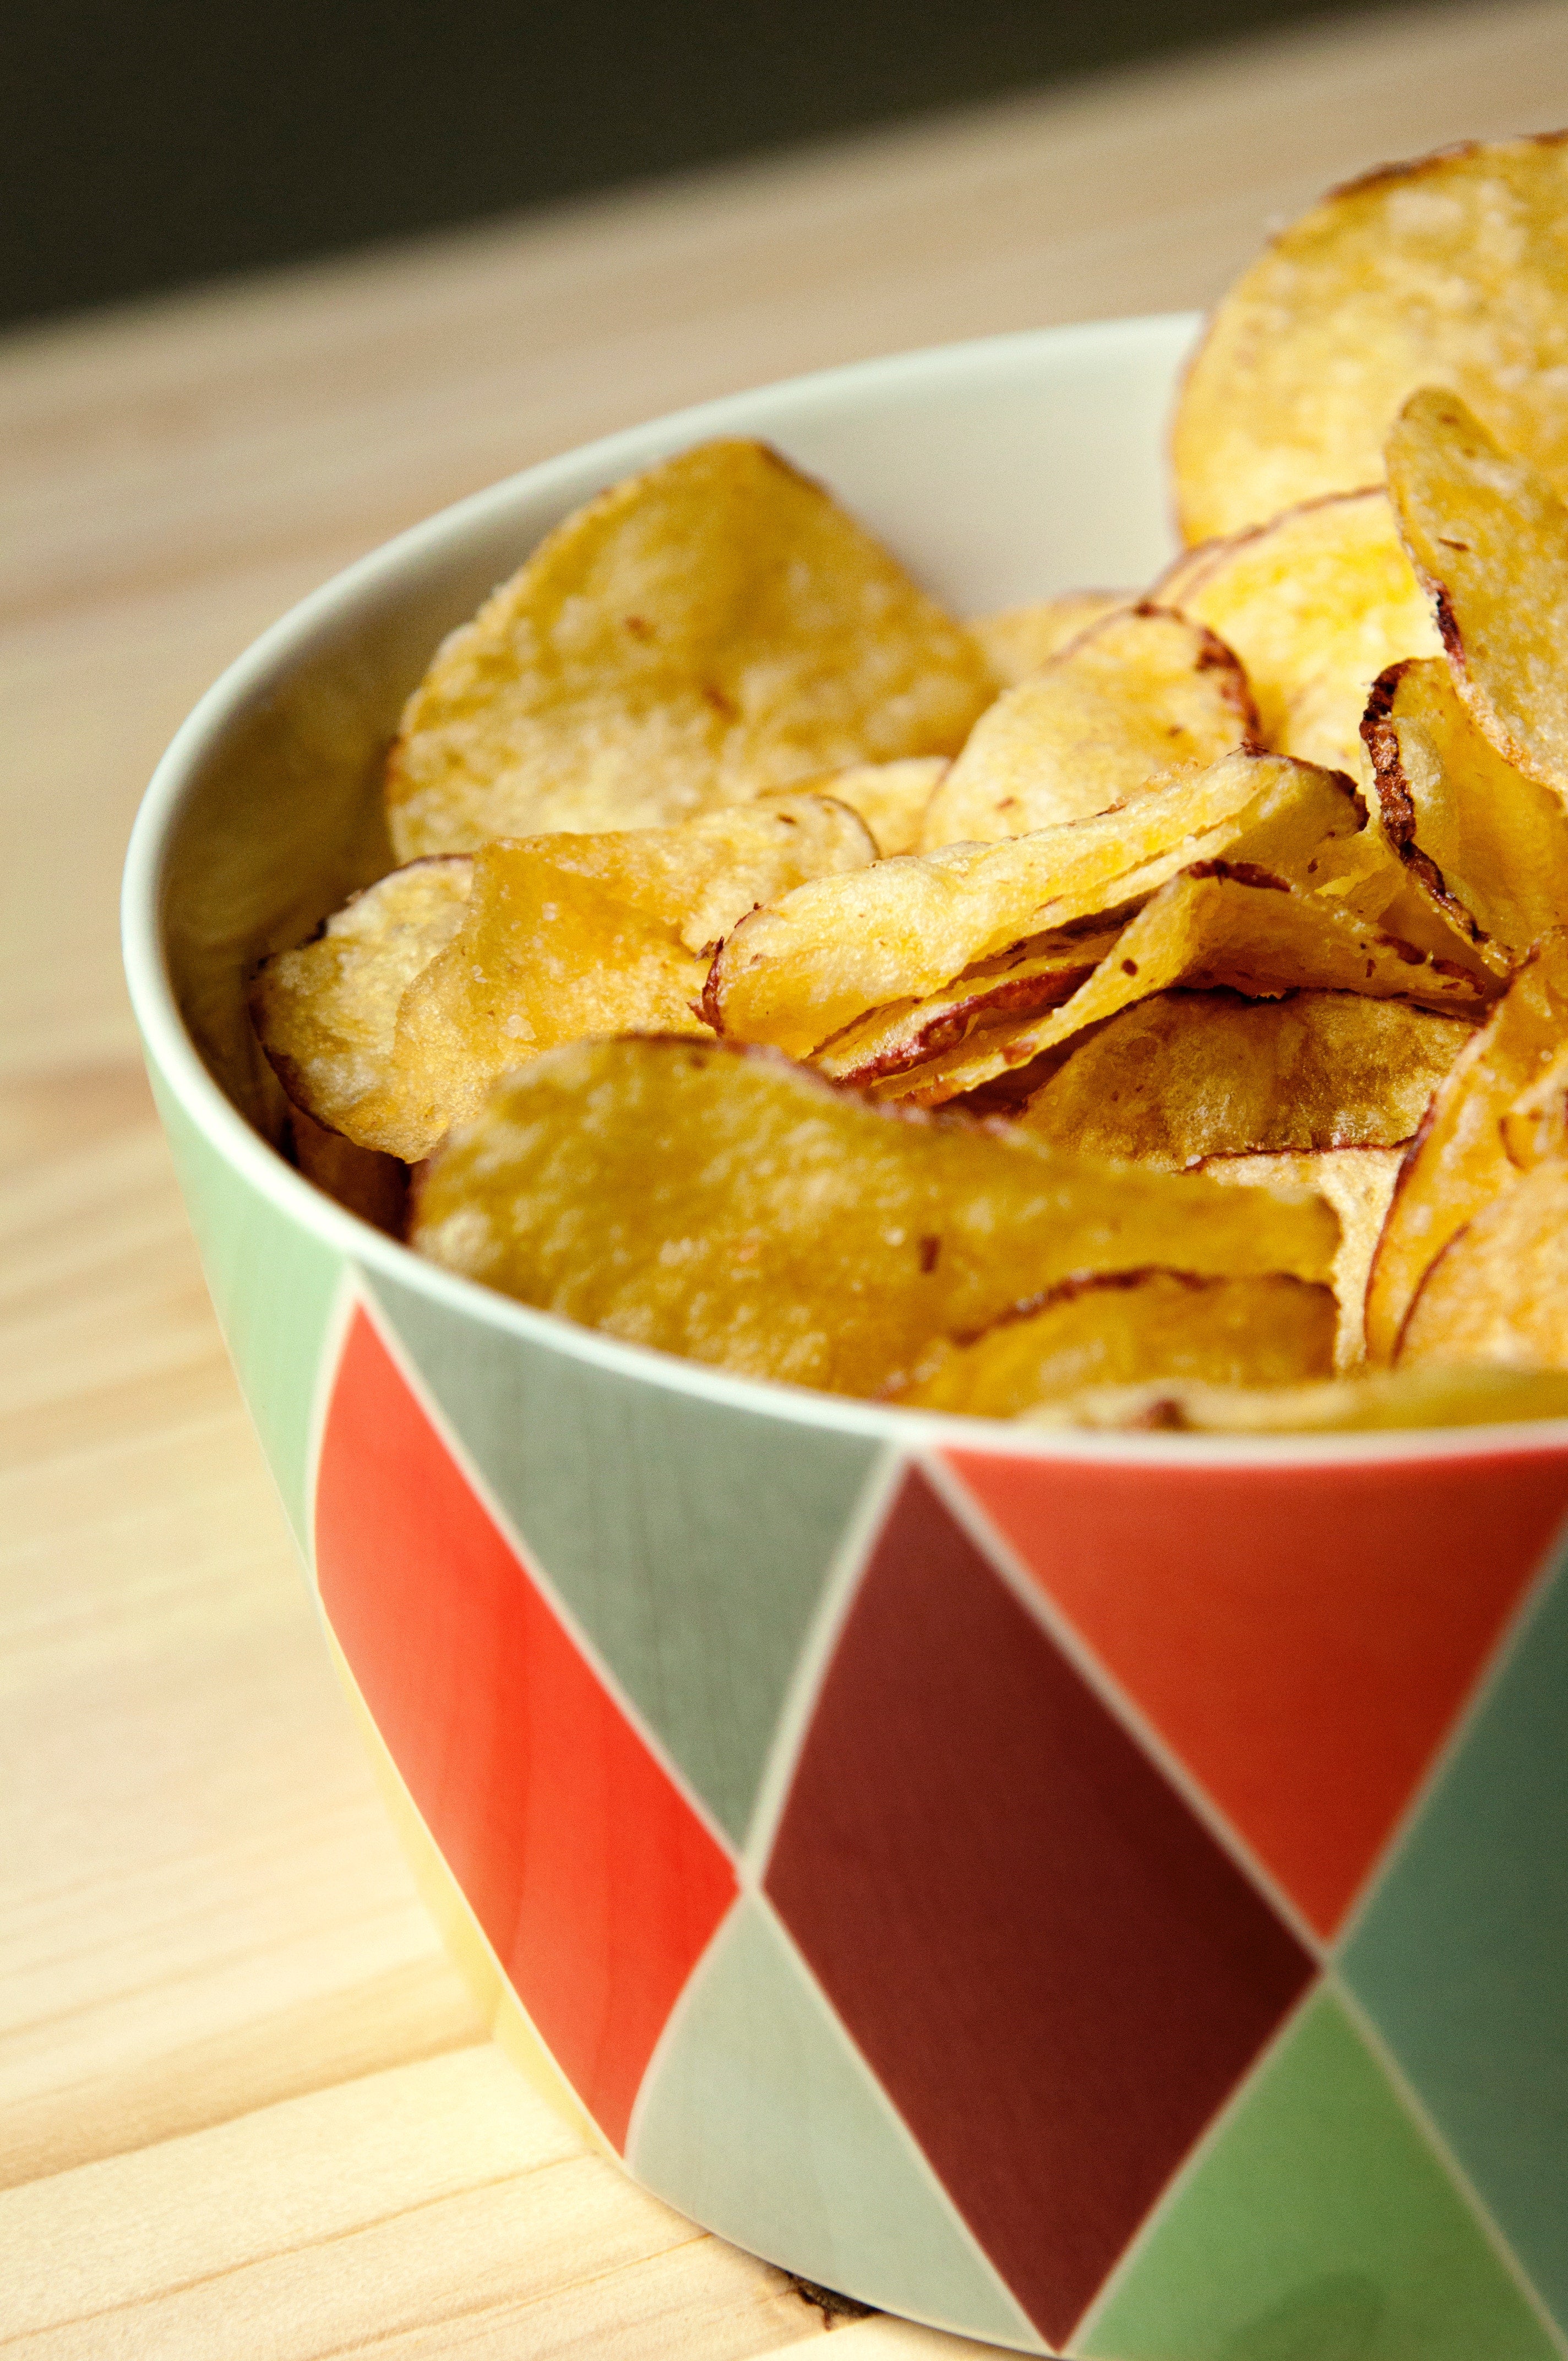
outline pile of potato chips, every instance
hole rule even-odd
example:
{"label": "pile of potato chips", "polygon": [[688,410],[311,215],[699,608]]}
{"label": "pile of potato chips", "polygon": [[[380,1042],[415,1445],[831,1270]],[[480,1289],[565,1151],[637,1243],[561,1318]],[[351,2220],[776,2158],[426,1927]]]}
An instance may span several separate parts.
{"label": "pile of potato chips", "polygon": [[1277,240],[1221,304],[1186,378],[1173,430],[1177,505],[1191,546],[1142,591],[1086,590],[964,624],[945,614],[826,492],[757,444],[712,443],[616,487],[562,524],[437,655],[406,708],[386,778],[396,869],[256,977],[254,1021],[291,1103],[301,1169],[440,1264],[575,1320],[733,1370],[947,1412],[1254,1433],[1568,1415],[1568,135],[1449,150],[1337,192]]}

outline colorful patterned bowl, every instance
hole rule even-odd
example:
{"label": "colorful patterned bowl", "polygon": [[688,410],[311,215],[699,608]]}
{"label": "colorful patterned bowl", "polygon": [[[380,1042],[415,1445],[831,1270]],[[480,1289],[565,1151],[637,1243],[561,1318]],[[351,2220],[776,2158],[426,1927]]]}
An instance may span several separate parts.
{"label": "colorful patterned bowl", "polygon": [[243,972],[385,864],[371,783],[401,699],[436,641],[571,505],[630,468],[714,433],[762,434],[828,480],[961,611],[1078,583],[1146,580],[1165,555],[1162,421],[1191,322],[1176,318],[1028,335],[864,366],[714,404],[535,469],[446,513],[357,566],[285,619],[212,691],[170,749],[137,826],[125,888],[128,970],[152,1077],[232,1354],[319,1599],[329,1643],[432,1903],[512,2051],[652,2190],[740,2246],[867,2301],[1022,2350],[1162,2361],[1539,2361],[1568,2350],[1568,1588],[1552,1554],[1568,1504],[1568,1429],[1258,1444],[1175,1437],[1064,1439],[879,1409],[728,1377],[573,1328],[427,1267],[313,1191],[267,1143],[269,1102],[242,1012]]}

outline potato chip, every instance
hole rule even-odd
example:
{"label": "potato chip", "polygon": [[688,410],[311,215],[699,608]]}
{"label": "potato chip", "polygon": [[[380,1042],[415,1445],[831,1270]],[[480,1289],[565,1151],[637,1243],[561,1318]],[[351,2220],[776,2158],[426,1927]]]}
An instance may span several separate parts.
{"label": "potato chip", "polygon": [[1185,379],[1172,436],[1179,515],[1189,541],[1258,522],[1301,500],[1379,482],[1386,432],[1412,389],[1431,382],[1455,387],[1510,447],[1528,454],[1554,481],[1568,482],[1568,410],[1562,390],[1568,362],[1568,152],[1558,134],[1492,144],[1473,143],[1372,172],[1333,192],[1277,237],[1221,302]]}
{"label": "potato chip", "polygon": [[1212,1156],[1391,1146],[1410,1138],[1431,1094],[1474,1031],[1464,1019],[1352,991],[1301,990],[1278,1000],[1246,1000],[1233,993],[1176,990],[1147,998],[1099,1027],[1031,1101],[1022,1121],[1030,1133],[1090,1153],[1181,1169]]}
{"label": "potato chip", "polygon": [[449,1127],[475,1114],[495,1077],[565,1041],[617,1033],[708,1034],[695,1008],[706,973],[706,961],[685,949],[672,928],[611,895],[598,880],[572,874],[542,856],[545,839],[524,844],[497,843],[474,855],[474,888],[464,925],[449,945],[411,984],[399,1009],[395,1046],[400,1121],[375,1141],[414,1162],[427,1155]]}
{"label": "potato chip", "polygon": [[1153,1269],[1065,1283],[1037,1306],[1020,1307],[972,1341],[939,1343],[920,1358],[909,1382],[890,1396],[901,1406],[1005,1419],[1091,1388],[1161,1378],[1266,1387],[1327,1375],[1332,1369],[1336,1312],[1330,1290],[1289,1278],[1205,1279]]}
{"label": "potato chip", "polygon": [[926,850],[958,841],[996,841],[1107,810],[1168,781],[1178,772],[1208,765],[1258,736],[1258,720],[1243,671],[1229,649],[1210,631],[1169,611],[1144,605],[1118,611],[1094,626],[1038,671],[1007,691],[982,715],[927,805],[922,840]]}
{"label": "potato chip", "polygon": [[1425,596],[1400,541],[1387,500],[1380,489],[1299,506],[1247,534],[1216,544],[1205,564],[1195,552],[1179,601],[1183,611],[1219,635],[1241,661],[1256,703],[1262,743],[1277,752],[1354,773],[1360,753],[1359,725],[1374,679],[1396,659],[1442,652]]}
{"label": "potato chip", "polygon": [[761,444],[735,441],[703,445],[608,491],[564,522],[467,624],[450,636],[406,707],[387,776],[389,827],[400,859],[554,829],[595,831],[665,824],[852,763],[956,752],[994,688],[981,651],[821,489]]}
{"label": "potato chip", "polygon": [[452,1137],[431,1163],[415,1206],[411,1242],[430,1258],[524,1301],[618,1335],[748,1374],[871,1396],[900,1378],[935,1336],[980,1331],[1018,1299],[1043,1293],[1065,1279],[1151,1264],[1238,1279],[1275,1269],[1314,1283],[1324,1279],[1336,1246],[1336,1222],[1321,1200],[1291,1192],[1242,1191],[1180,1176],[1114,1169],[970,1122],[886,1114],[777,1057],[698,1042],[622,1040],[574,1044],[507,1076],[490,1093],[477,1122]]}
{"label": "potato chip", "polygon": [[302,1107],[290,1107],[286,1144],[301,1174],[345,1209],[391,1236],[401,1238],[407,1217],[408,1172],[404,1163],[388,1155],[363,1148],[349,1139],[317,1124]]}
{"label": "potato chip", "polygon": [[998,682],[1005,688],[1025,678],[1106,616],[1137,602],[1139,593],[1082,590],[1062,594],[970,620],[968,630],[981,646]]}
{"label": "potato chip", "polygon": [[1075,821],[989,846],[959,845],[879,864],[856,875],[816,880],[740,922],[715,959],[704,997],[705,1012],[718,1031],[806,1055],[870,1010],[926,996],[1027,937],[1055,931],[1153,891],[1191,861],[1210,855],[1284,865],[1307,862],[1325,841],[1365,827],[1365,807],[1346,780],[1281,758],[1238,753],[1138,798],[1127,811]]}
{"label": "potato chip", "polygon": [[1420,1430],[1451,1426],[1486,1425],[1568,1417],[1568,1371],[1524,1369],[1497,1366],[1447,1366],[1434,1362],[1391,1371],[1368,1372],[1339,1380],[1259,1389],[1191,1383],[1097,1389],[1026,1414],[1029,1424],[1049,1427],[1288,1436],[1293,1433]]}
{"label": "potato chip", "polygon": [[1342,1148],[1305,1154],[1276,1153],[1210,1158],[1198,1168],[1206,1177],[1235,1185],[1313,1187],[1322,1194],[1340,1219],[1341,1236],[1331,1281],[1339,1309],[1334,1356],[1336,1368],[1343,1372],[1359,1368],[1365,1359],[1365,1303],[1370,1268],[1403,1158],[1400,1148]]}
{"label": "potato chip", "polygon": [[319,1125],[372,1148],[394,1148],[392,1135],[400,1133],[392,1064],[397,1014],[406,987],[453,939],[464,922],[472,880],[472,861],[464,855],[419,861],[385,877],[331,917],[313,941],[268,960],[251,989],[251,1012],[258,1034],[290,1098]]}
{"label": "potato chip", "polygon": [[905,1000],[874,1011],[829,1038],[811,1058],[815,1070],[834,1080],[865,1086],[927,1061],[967,1038],[977,1024],[1033,1014],[1060,1005],[1087,981],[1121,936],[1119,923],[1084,932],[1069,929],[1021,943],[992,960],[975,963],[945,990],[923,1000]]}
{"label": "potato chip", "polygon": [[1046,1016],[980,1020],[964,1041],[940,1057],[872,1084],[874,1093],[934,1105],[992,1082],[1153,994],[1179,985],[1228,988],[1253,997],[1276,997],[1303,986],[1411,1001],[1423,1007],[1475,1015],[1482,1003],[1474,976],[1371,928],[1333,905],[1248,864],[1198,862],[1160,889],[1129,924],[1094,973],[1069,1000]]}
{"label": "potato chip", "polygon": [[1519,1171],[1526,1171],[1545,1159],[1568,1156],[1568,1044],[1557,1049],[1538,1073],[1514,1098],[1501,1118],[1502,1144],[1509,1160]]}
{"label": "potato chip", "polygon": [[1402,663],[1381,675],[1374,689],[1362,726],[1387,838],[1398,849],[1415,886],[1471,936],[1501,972],[1544,931],[1568,919],[1568,813],[1554,794],[1505,762],[1474,724],[1454,688],[1448,666],[1441,658]]}
{"label": "potato chip", "polygon": [[668,928],[689,951],[712,955],[718,942],[743,915],[811,878],[864,869],[879,856],[876,843],[861,817],[845,803],[820,793],[783,791],[750,804],[721,808],[670,828],[582,834],[559,832],[510,843],[510,852],[528,853],[598,885],[606,895]]}
{"label": "potato chip", "polygon": [[[1477,727],[1507,763],[1568,800],[1568,510],[1550,483],[1526,462],[1507,453],[1453,394],[1430,388],[1412,394],[1392,429],[1386,450],[1388,487],[1407,549],[1431,597],[1458,693]],[[1568,403],[1559,399],[1568,451]]]}
{"label": "potato chip", "polygon": [[1373,1265],[1366,1303],[1367,1350],[1374,1363],[1387,1364],[1394,1356],[1402,1323],[1427,1270],[1447,1244],[1494,1196],[1514,1185],[1519,1172],[1508,1155],[1501,1127],[1512,1106],[1541,1077],[1568,1038],[1568,930],[1544,936],[1475,1039],[1465,1047],[1439,1087],[1406,1158]]}
{"label": "potato chip", "polygon": [[918,849],[926,807],[948,766],[945,757],[913,757],[886,763],[856,764],[806,782],[806,786],[820,796],[835,799],[855,811],[869,829],[881,857],[894,857]]}
{"label": "potato chip", "polygon": [[1427,1270],[1402,1331],[1398,1352],[1399,1367],[1425,1363],[1501,1364],[1528,1368],[1568,1368],[1568,1162],[1554,1159],[1540,1164],[1480,1209],[1450,1240]]}

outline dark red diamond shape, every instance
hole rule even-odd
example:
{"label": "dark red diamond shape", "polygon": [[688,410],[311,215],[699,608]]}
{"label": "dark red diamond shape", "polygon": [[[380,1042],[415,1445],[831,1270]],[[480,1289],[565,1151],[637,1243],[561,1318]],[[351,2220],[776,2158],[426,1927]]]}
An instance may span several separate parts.
{"label": "dark red diamond shape", "polygon": [[810,1964],[992,2259],[1047,2339],[1062,2345],[1170,2174],[1313,1976],[1311,1959],[1020,1603],[919,1474],[910,1474],[888,1517],[823,1685],[766,1874],[766,1887]]}
{"label": "dark red diamond shape", "polygon": [[670,2009],[737,1890],[731,1863],[604,1686],[474,1492],[362,1310],[347,1333],[323,1434],[314,1509],[318,1576],[325,1613],[402,1778],[545,2043],[606,2134],[620,2147],[637,2089]]}

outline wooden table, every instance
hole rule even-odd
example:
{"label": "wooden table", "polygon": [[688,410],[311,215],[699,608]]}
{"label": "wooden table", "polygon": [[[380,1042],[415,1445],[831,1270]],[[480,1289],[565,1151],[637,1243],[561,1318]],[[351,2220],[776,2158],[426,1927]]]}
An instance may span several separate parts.
{"label": "wooden table", "polygon": [[[1568,9],[1542,5],[1435,10],[1199,60],[478,232],[24,335],[0,348],[0,742],[5,808],[0,1049],[6,1077],[0,1301],[0,2351],[8,2356],[740,2356],[804,2345],[828,2324],[779,2275],[691,2229],[585,2150],[488,2046],[393,1848],[321,1650],[278,1510],[223,1354],[143,1082],[119,976],[113,903],[135,801],[158,752],[202,686],[280,609],[367,545],[489,478],[623,423],[730,388],[882,350],[1052,321],[1204,302],[1248,256],[1267,222],[1373,159],[1568,118]],[[979,2350],[876,2318],[838,2325],[845,2357]]]}

